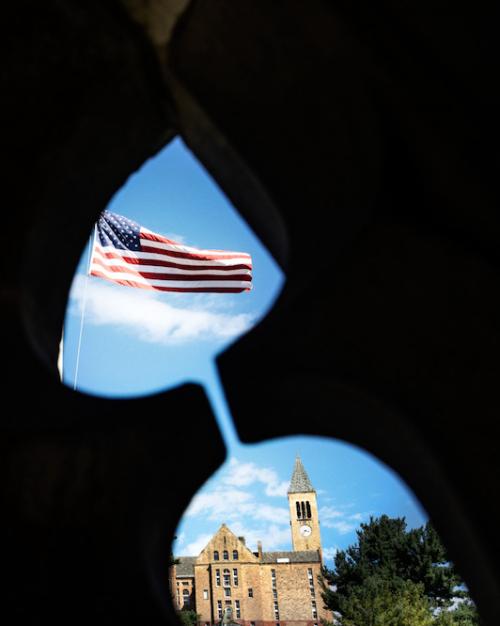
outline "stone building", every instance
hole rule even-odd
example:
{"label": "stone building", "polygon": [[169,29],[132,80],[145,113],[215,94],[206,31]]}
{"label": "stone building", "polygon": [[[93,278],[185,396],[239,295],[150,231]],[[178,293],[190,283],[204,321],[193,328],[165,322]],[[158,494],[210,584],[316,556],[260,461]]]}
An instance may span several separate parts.
{"label": "stone building", "polygon": [[198,613],[200,626],[209,626],[220,622],[225,607],[232,606],[234,620],[243,626],[283,626],[290,623],[299,626],[317,626],[322,618],[332,621],[332,615],[323,608],[320,585],[318,579],[321,572],[322,552],[316,493],[299,457],[297,456],[288,492],[292,546],[292,551],[265,552],[262,548],[262,543],[258,542],[257,551],[253,552],[246,544],[244,537],[237,537],[224,523],[197,557],[177,557],[178,562],[171,573],[172,595],[177,609],[190,608]]}

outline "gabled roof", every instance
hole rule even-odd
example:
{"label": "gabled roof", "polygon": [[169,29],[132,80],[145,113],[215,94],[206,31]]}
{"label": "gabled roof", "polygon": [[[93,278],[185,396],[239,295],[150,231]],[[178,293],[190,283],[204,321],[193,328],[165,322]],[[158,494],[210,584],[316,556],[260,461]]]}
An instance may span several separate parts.
{"label": "gabled roof", "polygon": [[[223,523],[218,530],[212,537],[205,547],[200,553],[197,558],[197,563],[202,564],[212,562],[213,558],[213,550],[221,540],[225,541],[224,537],[228,538],[230,537],[233,547],[237,549],[239,553],[239,561],[258,562],[256,557],[245,543],[243,537],[238,537]],[[220,550],[219,546],[216,550]]]}
{"label": "gabled roof", "polygon": [[316,492],[310,480],[299,456],[297,455],[293,472],[288,491],[288,493],[297,493]]}
{"label": "gabled roof", "polygon": [[185,576],[190,577],[194,576],[194,564],[198,557],[183,556],[178,557],[174,557],[179,561],[176,565],[176,576]]}

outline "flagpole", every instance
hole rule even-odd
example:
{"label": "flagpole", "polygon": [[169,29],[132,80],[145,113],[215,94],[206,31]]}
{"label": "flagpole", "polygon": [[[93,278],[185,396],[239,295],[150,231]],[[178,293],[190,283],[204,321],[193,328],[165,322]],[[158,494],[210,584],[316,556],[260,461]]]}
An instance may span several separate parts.
{"label": "flagpole", "polygon": [[91,262],[97,227],[95,224],[93,234],[89,238],[88,256],[86,276],[84,287],[84,292],[80,327],[77,351],[74,382],[73,389],[77,390],[77,383],[79,368],[80,356],[84,323],[84,319],[87,299],[87,288],[89,279]]}

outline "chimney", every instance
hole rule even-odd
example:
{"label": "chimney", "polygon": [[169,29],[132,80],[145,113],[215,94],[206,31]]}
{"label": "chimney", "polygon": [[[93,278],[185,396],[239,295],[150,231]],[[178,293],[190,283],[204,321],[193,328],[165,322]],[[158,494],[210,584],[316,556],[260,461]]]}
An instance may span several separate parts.
{"label": "chimney", "polygon": [[238,540],[244,545],[246,545],[245,538],[244,536],[238,536]]}
{"label": "chimney", "polygon": [[257,546],[258,556],[261,561],[262,559],[262,542],[260,541],[257,542]]}

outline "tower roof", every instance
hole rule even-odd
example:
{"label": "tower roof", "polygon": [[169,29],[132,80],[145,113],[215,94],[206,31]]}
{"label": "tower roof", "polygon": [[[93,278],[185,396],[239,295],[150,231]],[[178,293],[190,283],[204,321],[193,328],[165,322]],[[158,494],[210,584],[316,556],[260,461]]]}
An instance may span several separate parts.
{"label": "tower roof", "polygon": [[297,455],[293,472],[288,491],[288,493],[297,493],[316,492],[310,480],[299,456]]}

